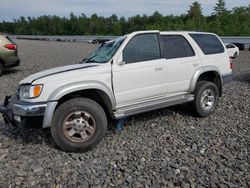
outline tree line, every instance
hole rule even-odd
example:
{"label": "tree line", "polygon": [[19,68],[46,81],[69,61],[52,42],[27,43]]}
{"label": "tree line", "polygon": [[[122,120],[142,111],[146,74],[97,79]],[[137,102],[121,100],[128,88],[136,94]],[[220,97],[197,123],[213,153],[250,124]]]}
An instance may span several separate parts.
{"label": "tree line", "polygon": [[138,15],[127,18],[123,17],[118,18],[115,14],[109,17],[98,16],[96,13],[88,17],[83,12],[80,16],[76,16],[72,11],[68,17],[61,17],[54,15],[45,15],[37,17],[21,17],[10,22],[2,21],[0,24],[0,32],[12,34],[31,35],[121,35],[138,30],[150,30],[154,29],[159,30],[190,30],[214,32],[222,36],[250,36],[250,4],[247,6],[236,7],[231,10],[227,10],[225,4],[225,0],[218,0],[211,15],[204,16],[202,12],[202,7],[200,3],[196,1],[191,4],[188,11],[180,16],[168,15],[165,16],[156,11],[151,15]]}

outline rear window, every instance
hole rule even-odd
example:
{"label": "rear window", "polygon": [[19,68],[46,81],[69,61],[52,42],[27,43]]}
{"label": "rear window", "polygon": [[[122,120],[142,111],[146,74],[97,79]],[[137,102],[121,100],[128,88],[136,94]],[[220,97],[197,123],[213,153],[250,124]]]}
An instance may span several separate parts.
{"label": "rear window", "polygon": [[224,52],[224,48],[222,44],[218,38],[217,36],[210,34],[189,34],[195,41],[201,49],[205,55],[215,54],[222,53]]}
{"label": "rear window", "polygon": [[12,43],[15,44],[15,42],[8,36],[5,37]]}
{"label": "rear window", "polygon": [[183,36],[179,35],[161,35],[161,37],[165,53],[165,58],[169,59],[186,57],[190,57],[195,55],[193,50],[189,43],[188,42]]}

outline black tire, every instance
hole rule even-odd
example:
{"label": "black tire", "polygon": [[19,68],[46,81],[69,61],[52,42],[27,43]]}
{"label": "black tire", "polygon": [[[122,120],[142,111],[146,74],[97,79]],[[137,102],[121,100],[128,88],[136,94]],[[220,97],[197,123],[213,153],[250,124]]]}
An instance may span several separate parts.
{"label": "black tire", "polygon": [[[190,103],[188,107],[191,108],[192,112],[194,113],[194,115],[201,117],[206,117],[212,114],[214,111],[219,101],[219,92],[218,88],[213,82],[205,81],[199,81],[196,86],[194,93],[194,101]],[[214,97],[214,99],[212,103],[211,101],[213,100],[211,99],[208,100],[208,96],[207,98],[206,97],[206,94],[205,91],[208,92],[208,95],[210,97],[211,97],[213,93]],[[211,104],[211,106],[207,105],[207,106],[205,105],[206,101],[206,99],[208,104]],[[210,92],[211,93],[210,96],[209,95]],[[203,99],[205,100],[202,100]]]}
{"label": "black tire", "polygon": [[2,63],[0,61],[0,76],[2,76],[4,71],[4,67]]}
{"label": "black tire", "polygon": [[[93,100],[86,98],[75,98],[67,101],[60,105],[55,112],[52,122],[51,129],[51,134],[54,140],[59,147],[66,151],[73,152],[80,152],[89,150],[98,144],[103,139],[106,134],[107,128],[107,118],[105,113],[101,106]],[[66,119],[73,113],[75,112],[79,114],[79,111],[85,112],[91,116],[91,120],[93,119],[95,126],[95,130],[93,131],[92,136],[88,139],[84,141],[74,142],[72,138],[67,137],[67,132],[64,127]],[[71,120],[76,122],[76,118]],[[75,129],[74,125],[71,129]],[[76,136],[79,132],[75,134]],[[85,132],[85,134],[87,133],[89,132]],[[82,131],[84,130],[79,130]]]}

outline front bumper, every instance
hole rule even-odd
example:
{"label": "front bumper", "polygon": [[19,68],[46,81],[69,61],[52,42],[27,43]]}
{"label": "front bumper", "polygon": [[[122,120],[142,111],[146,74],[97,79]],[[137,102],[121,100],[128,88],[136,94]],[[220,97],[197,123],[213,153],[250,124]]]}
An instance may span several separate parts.
{"label": "front bumper", "polygon": [[47,105],[47,103],[32,103],[24,102],[19,99],[17,95],[14,95],[10,97],[6,97],[3,105],[0,105],[0,114],[1,112],[5,121],[5,122],[14,125],[25,124],[27,121],[32,119],[36,124],[42,124],[42,117],[44,116]]}
{"label": "front bumper", "polygon": [[4,67],[7,68],[12,68],[20,65],[20,60],[18,57],[17,60],[14,61],[14,62],[6,64],[5,65]]}

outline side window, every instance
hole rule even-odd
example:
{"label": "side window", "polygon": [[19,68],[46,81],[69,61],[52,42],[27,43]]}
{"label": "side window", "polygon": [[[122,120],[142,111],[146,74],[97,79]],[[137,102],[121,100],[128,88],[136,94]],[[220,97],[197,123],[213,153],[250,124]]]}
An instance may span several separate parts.
{"label": "side window", "polygon": [[226,47],[228,50],[230,48],[234,48],[234,46],[230,44],[227,44]]}
{"label": "side window", "polygon": [[235,48],[235,46],[234,45],[230,45],[230,48]]}
{"label": "side window", "polygon": [[224,52],[224,48],[222,44],[219,39],[215,35],[209,34],[189,34],[195,41],[201,49],[205,55],[214,54],[222,53]]}
{"label": "side window", "polygon": [[188,42],[183,36],[179,35],[162,35],[161,37],[163,45],[165,52],[165,57],[168,59],[177,58],[194,56],[195,55],[193,50],[189,43]]}
{"label": "side window", "polygon": [[131,63],[143,61],[158,59],[160,58],[160,51],[158,39],[157,34],[140,34],[142,35],[137,35],[132,38],[127,45],[123,51],[123,61],[125,61],[127,63]]}

